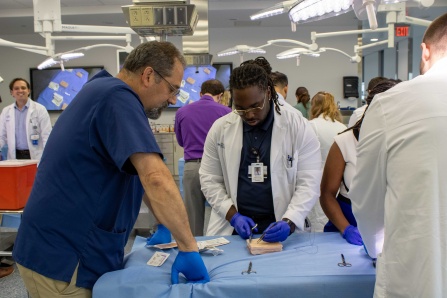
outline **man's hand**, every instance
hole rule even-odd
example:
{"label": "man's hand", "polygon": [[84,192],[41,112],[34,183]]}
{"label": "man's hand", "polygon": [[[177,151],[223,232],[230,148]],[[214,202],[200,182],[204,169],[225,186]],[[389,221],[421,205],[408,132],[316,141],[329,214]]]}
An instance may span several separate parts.
{"label": "man's hand", "polygon": [[[236,213],[231,219],[230,223],[235,229],[238,234],[244,239],[248,239],[251,233],[251,228],[255,225],[254,221],[250,218],[242,215],[240,213]],[[257,231],[257,229],[254,230]]]}
{"label": "man's hand", "polygon": [[171,242],[171,234],[169,230],[163,225],[158,223],[157,230],[154,234],[147,238],[147,244],[150,245],[162,244]]}
{"label": "man's hand", "polygon": [[183,273],[187,280],[192,283],[206,283],[210,281],[210,279],[207,270],[199,253],[197,252],[185,252],[179,251],[179,252],[173,264],[171,274],[171,280],[172,284],[178,284],[179,280],[179,273]]}
{"label": "man's hand", "polygon": [[348,243],[355,245],[363,245],[362,237],[361,236],[357,228],[351,225],[349,225],[344,231],[342,235],[343,235],[343,239],[344,237]]}
{"label": "man's hand", "polygon": [[290,227],[288,223],[284,221],[279,221],[269,225],[266,230],[265,235],[263,239],[266,242],[280,242],[286,240],[290,233]]}

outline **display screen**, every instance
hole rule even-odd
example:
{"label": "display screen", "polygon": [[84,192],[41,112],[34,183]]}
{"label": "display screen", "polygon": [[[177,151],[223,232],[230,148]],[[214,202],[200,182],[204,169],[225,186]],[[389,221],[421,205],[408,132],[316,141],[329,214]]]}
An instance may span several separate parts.
{"label": "display screen", "polygon": [[86,67],[81,67],[65,68],[64,71],[59,68],[51,68],[40,70],[36,68],[30,69],[31,98],[46,107],[47,110],[54,111],[64,110],[72,101],[85,83],[104,68],[103,66],[90,66]]}
{"label": "display screen", "polygon": [[200,100],[200,92],[202,83],[210,79],[217,79],[223,83],[226,90],[229,86],[229,80],[232,69],[232,63],[214,63],[213,65],[203,66],[188,66],[185,68],[184,75],[182,80],[180,93],[177,98],[177,102],[175,105],[171,105],[168,107],[174,108],[178,108],[188,104]]}

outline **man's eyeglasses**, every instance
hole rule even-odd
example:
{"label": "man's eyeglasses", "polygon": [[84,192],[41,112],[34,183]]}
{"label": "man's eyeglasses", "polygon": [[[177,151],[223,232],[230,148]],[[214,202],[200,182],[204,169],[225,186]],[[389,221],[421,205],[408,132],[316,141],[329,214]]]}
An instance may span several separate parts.
{"label": "man's eyeglasses", "polygon": [[171,95],[174,96],[178,96],[180,92],[180,89],[175,87],[160,74],[157,70],[153,69],[155,73],[161,77],[165,82],[167,82],[171,90]]}
{"label": "man's eyeglasses", "polygon": [[244,116],[246,113],[253,112],[255,113],[260,111],[264,108],[267,97],[267,94],[264,98],[262,106],[253,108],[246,109],[244,110],[239,110],[235,109],[234,108],[233,113],[240,115],[238,116]]}

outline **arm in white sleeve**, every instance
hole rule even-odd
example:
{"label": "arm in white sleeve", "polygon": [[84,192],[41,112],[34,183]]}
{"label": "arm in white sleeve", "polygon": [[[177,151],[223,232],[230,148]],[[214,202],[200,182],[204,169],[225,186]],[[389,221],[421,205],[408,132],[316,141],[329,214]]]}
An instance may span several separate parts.
{"label": "arm in white sleeve", "polygon": [[384,131],[386,124],[381,105],[379,100],[375,100],[368,109],[360,131],[360,138],[357,150],[357,157],[356,172],[349,195],[351,199],[353,212],[358,224],[359,230],[370,257],[375,258],[382,251],[384,234],[384,204],[386,193],[386,172],[387,150],[386,146],[387,142]]}
{"label": "arm in white sleeve", "polygon": [[7,135],[5,119],[6,109],[3,109],[2,113],[0,115],[0,150],[7,142]]}
{"label": "arm in white sleeve", "polygon": [[[216,212],[221,216],[225,218],[228,211],[233,204],[229,194],[227,192],[224,179],[222,165],[224,162],[222,159],[223,144],[219,144],[218,134],[217,132],[218,128],[215,123],[208,133],[204,146],[204,151],[199,172],[200,176],[201,189],[205,197],[212,208]],[[231,144],[227,144],[227,146],[231,146]]]}
{"label": "arm in white sleeve", "polygon": [[45,148],[47,141],[52,130],[52,127],[50,118],[49,113],[45,110],[44,110],[40,113],[40,117],[39,122],[40,120],[41,135],[43,148]]}
{"label": "arm in white sleeve", "polygon": [[304,220],[318,200],[320,194],[321,168],[321,157],[319,141],[310,125],[306,125],[300,129],[302,130],[303,136],[297,139],[299,140],[296,145],[298,156],[295,189],[290,203],[283,217],[292,220],[299,230],[304,230]]}

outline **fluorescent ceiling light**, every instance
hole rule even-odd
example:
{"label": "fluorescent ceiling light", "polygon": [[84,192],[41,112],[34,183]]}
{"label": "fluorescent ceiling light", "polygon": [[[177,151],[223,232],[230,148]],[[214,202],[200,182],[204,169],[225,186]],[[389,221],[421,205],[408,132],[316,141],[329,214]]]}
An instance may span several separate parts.
{"label": "fluorescent ceiling light", "polygon": [[[423,6],[426,7],[430,7],[434,4],[434,0],[409,0],[410,2],[414,2],[418,3]],[[407,2],[407,0],[382,0],[380,1],[384,4],[390,4],[394,3]]]}
{"label": "fluorescent ceiling light", "polygon": [[378,38],[371,38],[370,40],[371,42],[375,42],[379,40]]}
{"label": "fluorescent ceiling light", "polygon": [[292,0],[288,1],[284,1],[276,4],[268,8],[262,10],[250,16],[250,20],[255,20],[265,18],[276,15],[282,14],[288,12],[297,1],[295,0]]}
{"label": "fluorescent ceiling light", "polygon": [[352,10],[352,5],[355,0],[299,0],[295,6],[289,10],[289,16],[290,20],[296,23],[304,23],[323,19],[339,15],[347,12]]}

